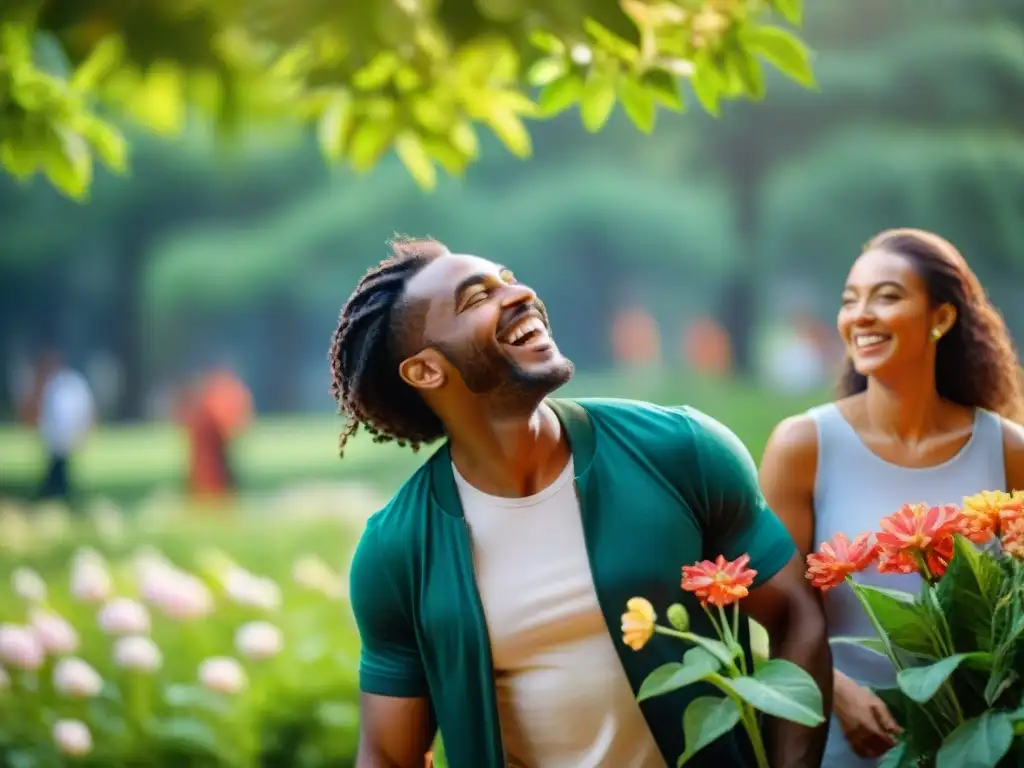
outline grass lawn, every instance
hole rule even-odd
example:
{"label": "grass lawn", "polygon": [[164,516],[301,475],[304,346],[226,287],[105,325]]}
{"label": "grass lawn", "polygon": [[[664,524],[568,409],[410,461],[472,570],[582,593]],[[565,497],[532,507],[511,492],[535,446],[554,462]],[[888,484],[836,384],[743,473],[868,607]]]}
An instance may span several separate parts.
{"label": "grass lawn", "polygon": [[[359,437],[348,446],[344,461],[337,458],[337,437],[341,419],[332,415],[262,417],[239,439],[233,450],[242,487],[253,490],[274,488],[295,482],[334,480],[367,482],[389,493],[432,451],[429,447],[418,455],[394,446],[375,444]],[[691,404],[730,425],[758,459],[771,429],[780,419],[825,399],[825,393],[804,397],[786,397],[736,382],[700,380],[666,372],[649,374],[581,376],[563,390],[564,395],[629,397],[667,404]],[[185,435],[178,426],[167,423],[101,426],[76,460],[73,470],[82,492],[105,494],[121,500],[139,497],[157,487],[180,487],[184,480],[187,454]],[[34,432],[18,426],[0,426],[0,493],[24,494],[33,488],[43,469],[43,457]]]}

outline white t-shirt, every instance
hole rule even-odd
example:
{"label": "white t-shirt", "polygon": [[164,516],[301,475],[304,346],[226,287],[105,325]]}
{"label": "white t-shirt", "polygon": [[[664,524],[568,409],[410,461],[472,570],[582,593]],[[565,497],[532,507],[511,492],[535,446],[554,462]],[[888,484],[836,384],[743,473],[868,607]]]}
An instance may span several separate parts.
{"label": "white t-shirt", "polygon": [[455,469],[455,478],[472,539],[477,580],[491,642],[501,730],[510,768],[667,768],[636,701],[603,618],[592,581],[571,460],[556,481],[538,494],[523,498],[493,497],[474,488]]}
{"label": "white t-shirt", "polygon": [[84,377],[76,371],[65,368],[53,375],[44,386],[41,397],[39,420],[39,432],[48,451],[57,455],[67,456],[77,448],[92,424],[94,407],[92,393]]}

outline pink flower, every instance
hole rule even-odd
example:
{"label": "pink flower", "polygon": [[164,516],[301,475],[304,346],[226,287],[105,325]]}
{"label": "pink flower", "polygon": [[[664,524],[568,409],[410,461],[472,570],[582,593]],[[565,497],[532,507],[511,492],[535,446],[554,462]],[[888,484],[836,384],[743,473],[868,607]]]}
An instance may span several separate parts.
{"label": "pink flower", "polygon": [[269,578],[255,575],[239,567],[232,567],[225,575],[223,581],[226,593],[236,604],[266,610],[275,610],[281,605],[281,590],[275,581]]}
{"label": "pink flower", "polygon": [[98,673],[84,660],[74,657],[69,657],[60,660],[54,669],[53,676],[54,687],[59,693],[72,698],[91,698],[99,694],[102,687],[102,680]]}
{"label": "pink flower", "polygon": [[199,669],[199,678],[202,685],[208,689],[215,692],[230,695],[240,693],[247,683],[245,673],[238,661],[229,657],[210,657],[201,663]]}
{"label": "pink flower", "polygon": [[149,632],[151,624],[149,614],[144,605],[134,600],[122,597],[113,599],[104,606],[99,614],[98,620],[103,631],[108,634],[115,635],[144,634]]}
{"label": "pink flower", "polygon": [[84,549],[77,553],[73,562],[71,576],[71,593],[80,601],[90,603],[101,603],[109,597],[112,587],[111,578],[106,563],[100,555],[92,550]]}
{"label": "pink flower", "polygon": [[79,644],[79,637],[77,632],[71,624],[57,613],[35,607],[30,613],[30,624],[37,638],[47,652],[56,655],[68,655],[77,651]]}
{"label": "pink flower", "polygon": [[279,628],[268,622],[262,621],[254,621],[241,626],[236,633],[235,644],[238,651],[241,655],[251,659],[260,660],[272,657],[280,653],[283,647],[283,637]]}
{"label": "pink flower", "polygon": [[116,641],[113,652],[115,664],[119,667],[133,671],[147,673],[155,672],[162,664],[162,654],[154,642],[148,637],[138,635],[122,637]]}
{"label": "pink flower", "polygon": [[62,719],[55,723],[53,729],[53,738],[62,754],[74,757],[80,757],[86,755],[92,751],[93,745],[91,734],[87,726],[82,721],[71,719]]}
{"label": "pink flower", "polygon": [[29,628],[10,624],[2,624],[0,628],[0,660],[10,667],[28,671],[35,670],[42,666],[45,658],[45,650],[33,631]]}

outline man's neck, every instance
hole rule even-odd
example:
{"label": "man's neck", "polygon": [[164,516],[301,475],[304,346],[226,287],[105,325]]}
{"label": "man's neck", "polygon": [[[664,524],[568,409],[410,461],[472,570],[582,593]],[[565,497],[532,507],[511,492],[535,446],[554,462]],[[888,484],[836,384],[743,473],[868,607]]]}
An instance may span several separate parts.
{"label": "man's neck", "polygon": [[542,403],[527,414],[491,419],[471,419],[458,428],[448,429],[452,458],[461,475],[472,485],[483,492],[503,497],[522,497],[532,495],[542,490],[555,480],[565,467],[570,455],[569,445],[557,416],[547,404]]}

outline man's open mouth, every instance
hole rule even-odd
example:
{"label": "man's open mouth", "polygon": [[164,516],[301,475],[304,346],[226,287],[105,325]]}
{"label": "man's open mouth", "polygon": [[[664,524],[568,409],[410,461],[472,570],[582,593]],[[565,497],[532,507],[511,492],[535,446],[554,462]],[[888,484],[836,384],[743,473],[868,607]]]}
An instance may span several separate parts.
{"label": "man's open mouth", "polygon": [[548,337],[547,329],[542,319],[534,313],[529,313],[505,329],[498,337],[499,342],[507,345],[520,347]]}

